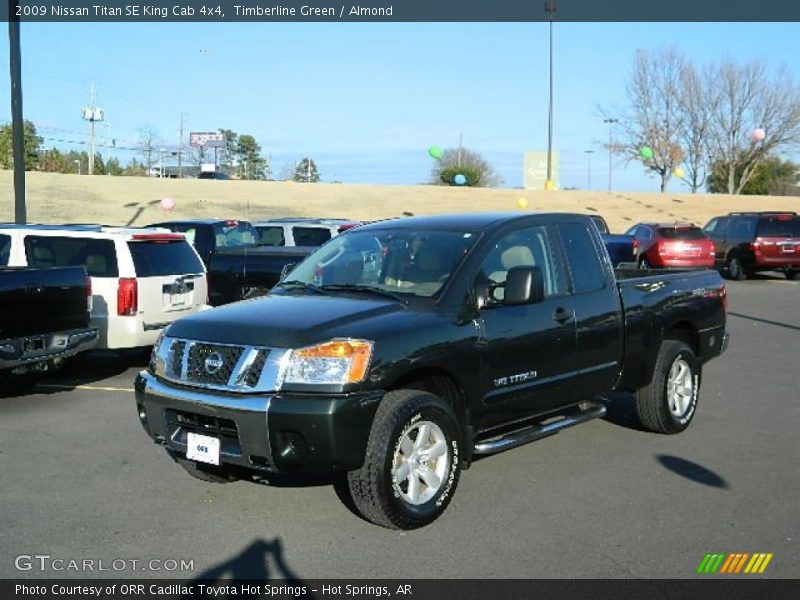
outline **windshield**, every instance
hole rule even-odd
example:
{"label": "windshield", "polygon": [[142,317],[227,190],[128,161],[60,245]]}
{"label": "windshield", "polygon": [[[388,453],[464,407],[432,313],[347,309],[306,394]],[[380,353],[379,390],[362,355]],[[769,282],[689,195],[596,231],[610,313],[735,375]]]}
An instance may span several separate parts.
{"label": "windshield", "polygon": [[800,237],[800,217],[784,215],[771,217],[759,219],[758,230],[758,236],[765,237]]}
{"label": "windshield", "polygon": [[695,227],[683,227],[681,228],[660,228],[658,231],[661,236],[666,239],[687,240],[697,240],[704,239],[708,236],[699,228]]}
{"label": "windshield", "polygon": [[468,252],[477,236],[470,232],[444,231],[415,231],[402,229],[392,230],[352,231],[337,237],[310,255],[286,277],[286,282],[298,282],[323,287],[330,286],[365,287],[390,293],[429,298],[435,296],[443,287]]}
{"label": "windshield", "polygon": [[233,221],[214,225],[215,245],[216,249],[256,245],[257,241],[258,235],[254,227],[249,222],[241,222]]}

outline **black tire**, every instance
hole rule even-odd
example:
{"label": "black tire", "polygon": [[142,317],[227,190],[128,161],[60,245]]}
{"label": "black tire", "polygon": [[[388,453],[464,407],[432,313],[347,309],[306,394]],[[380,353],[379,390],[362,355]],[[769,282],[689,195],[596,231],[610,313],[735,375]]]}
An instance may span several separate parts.
{"label": "black tire", "polygon": [[786,280],[794,281],[800,279],[800,270],[789,270],[785,271]]}
{"label": "black tire", "polygon": [[[365,519],[375,524],[392,529],[415,529],[429,524],[443,513],[454,495],[459,480],[462,438],[456,417],[451,407],[437,396],[417,390],[398,390],[386,394],[379,407],[372,425],[363,466],[359,470],[348,473],[348,489],[355,508]],[[394,458],[407,432],[412,431],[415,423],[432,422],[445,437],[448,463],[437,492],[424,504],[412,504],[403,498],[402,486],[407,481],[396,483],[392,474]]]}
{"label": "black tire", "polygon": [[2,396],[7,396],[11,397],[25,395],[33,392],[35,387],[45,375],[40,372],[33,372],[20,375],[16,375],[4,372],[0,372],[0,378],[2,378]]}
{"label": "black tire", "polygon": [[239,479],[235,475],[225,470],[224,467],[219,467],[212,465],[206,465],[182,457],[173,452],[168,452],[169,456],[191,476],[201,481],[213,483],[229,483]]}
{"label": "black tire", "polygon": [[730,279],[737,281],[744,281],[748,275],[738,256],[734,255],[733,256],[729,256],[726,262],[726,270]]}
{"label": "black tire", "polygon": [[[642,425],[649,431],[667,434],[675,434],[684,431],[690,424],[696,412],[701,380],[701,364],[690,347],[685,342],[674,340],[664,340],[661,345],[650,384],[636,392],[636,411]],[[690,370],[692,386],[690,399],[684,411],[676,415],[670,408],[670,399],[668,395],[669,373],[678,360],[686,364]]]}

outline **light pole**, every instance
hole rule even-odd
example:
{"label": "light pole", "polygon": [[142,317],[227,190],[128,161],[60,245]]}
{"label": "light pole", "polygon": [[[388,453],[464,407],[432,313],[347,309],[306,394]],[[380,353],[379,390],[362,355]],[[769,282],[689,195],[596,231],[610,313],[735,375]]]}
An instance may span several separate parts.
{"label": "light pole", "polygon": [[613,128],[614,124],[618,123],[619,119],[609,117],[603,120],[603,122],[609,125],[609,143],[608,147],[609,155],[609,166],[608,187],[608,191],[611,192],[612,188],[613,164]]}
{"label": "light pole", "polygon": [[555,183],[552,178],[553,174],[552,165],[552,149],[553,127],[553,16],[556,9],[555,0],[547,0],[545,4],[545,10],[548,14],[549,18],[549,92],[548,115],[548,139],[547,162],[547,177],[545,183],[545,190],[551,190],[555,189]]}
{"label": "light pole", "polygon": [[160,174],[160,178],[164,178],[165,174],[164,169],[164,156],[166,152],[166,148],[160,148],[160,170],[159,168]]}
{"label": "light pole", "polygon": [[591,190],[591,157],[595,150],[585,150],[587,157],[587,190]]}

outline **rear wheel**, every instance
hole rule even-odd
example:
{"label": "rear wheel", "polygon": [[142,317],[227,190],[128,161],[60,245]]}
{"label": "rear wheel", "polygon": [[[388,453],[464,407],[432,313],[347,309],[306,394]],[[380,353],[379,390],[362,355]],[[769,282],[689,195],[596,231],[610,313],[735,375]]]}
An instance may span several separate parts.
{"label": "rear wheel", "polygon": [[364,465],[359,470],[348,473],[348,487],[354,506],[363,517],[376,524],[393,529],[413,529],[429,524],[443,513],[456,490],[460,472],[461,436],[456,417],[448,404],[434,395],[416,390],[398,390],[387,394],[381,403],[371,429]]}
{"label": "rear wheel", "polygon": [[796,270],[792,269],[791,270],[787,270],[785,273],[787,280],[792,280],[792,281],[796,280],[800,278],[800,270]]}
{"label": "rear wheel", "polygon": [[688,427],[696,411],[699,393],[701,370],[700,363],[691,348],[685,342],[674,340],[664,340],[658,354],[652,379],[649,385],[636,392],[636,409],[640,421],[645,428],[654,432],[669,434],[680,433]]}
{"label": "rear wheel", "polygon": [[730,256],[727,261],[726,268],[730,278],[737,281],[742,281],[747,278],[747,274],[738,256]]}

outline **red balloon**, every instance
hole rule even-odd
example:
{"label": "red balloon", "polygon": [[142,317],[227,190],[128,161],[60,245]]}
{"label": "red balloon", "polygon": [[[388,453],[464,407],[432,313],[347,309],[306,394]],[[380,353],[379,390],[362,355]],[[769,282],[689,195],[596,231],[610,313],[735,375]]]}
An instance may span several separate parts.
{"label": "red balloon", "polygon": [[174,199],[170,197],[163,197],[160,202],[160,206],[163,210],[170,211],[174,210],[176,205]]}
{"label": "red balloon", "polygon": [[765,140],[766,135],[766,131],[762,128],[757,128],[752,131],[751,138],[752,136],[753,141],[757,142]]}

